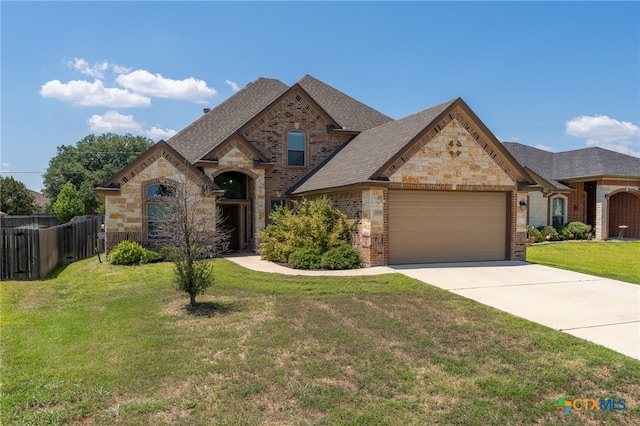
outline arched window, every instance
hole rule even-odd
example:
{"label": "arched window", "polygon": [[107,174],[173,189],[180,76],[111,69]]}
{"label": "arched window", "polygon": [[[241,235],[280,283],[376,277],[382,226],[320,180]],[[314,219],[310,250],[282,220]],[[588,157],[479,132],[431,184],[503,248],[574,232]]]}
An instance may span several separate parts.
{"label": "arched window", "polygon": [[176,197],[176,188],[170,185],[160,184],[151,184],[146,187],[146,207],[147,229],[147,239],[152,240],[157,240],[170,239],[172,234],[172,229],[175,223],[175,207],[172,199]]}
{"label": "arched window", "polygon": [[306,142],[306,138],[305,134],[301,131],[297,130],[292,130],[287,133],[287,164],[290,166],[305,166]]}
{"label": "arched window", "polygon": [[552,225],[564,225],[566,216],[566,198],[558,196],[551,199],[551,213]]}

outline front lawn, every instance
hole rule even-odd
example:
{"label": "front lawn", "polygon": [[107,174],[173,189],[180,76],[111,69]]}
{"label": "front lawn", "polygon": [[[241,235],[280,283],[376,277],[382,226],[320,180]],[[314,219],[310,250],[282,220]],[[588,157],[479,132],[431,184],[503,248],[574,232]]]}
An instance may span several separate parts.
{"label": "front lawn", "polygon": [[537,244],[527,247],[527,261],[540,264],[599,276],[634,283],[640,283],[640,241],[612,241],[608,242],[590,241],[574,241],[568,242]]}
{"label": "front lawn", "polygon": [[[72,264],[44,282],[2,282],[2,424],[192,425],[321,424],[329,425],[424,424],[442,425],[631,424],[640,417],[640,363],[610,350],[512,316],[398,274],[369,277],[295,277],[249,271],[223,259],[215,260],[217,284],[200,297],[198,310],[188,310],[188,296],[171,287],[171,263],[126,267],[98,263],[96,258]],[[559,398],[626,399],[625,411],[577,411],[562,414],[554,406]]]}

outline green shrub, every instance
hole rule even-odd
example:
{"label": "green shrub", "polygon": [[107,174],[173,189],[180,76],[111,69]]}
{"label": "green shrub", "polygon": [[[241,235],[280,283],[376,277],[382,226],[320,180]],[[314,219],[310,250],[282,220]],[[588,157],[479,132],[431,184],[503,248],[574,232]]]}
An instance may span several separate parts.
{"label": "green shrub", "polygon": [[145,250],[145,262],[143,263],[156,263],[164,261],[164,260],[160,253],[150,250]]}
{"label": "green shrub", "polygon": [[585,240],[589,238],[591,231],[592,226],[579,222],[570,222],[564,227],[563,233],[567,239]]}
{"label": "green shrub", "polygon": [[117,244],[109,253],[109,260],[112,264],[121,265],[135,265],[144,263],[148,263],[150,259],[156,259],[160,256],[156,253],[146,249],[136,242],[125,240]]}
{"label": "green shrub", "polygon": [[560,240],[560,236],[558,232],[554,226],[544,226],[538,228],[546,241],[558,241]]}
{"label": "green shrub", "polygon": [[347,222],[346,215],[332,206],[331,201],[325,197],[312,200],[305,199],[293,202],[293,209],[289,209],[285,206],[278,207],[270,215],[270,224],[258,234],[260,242],[258,250],[262,257],[267,260],[279,262],[288,262],[291,254],[297,250],[307,247],[315,247],[324,252],[330,249],[347,243],[353,226]]}
{"label": "green shrub", "polygon": [[348,269],[355,269],[361,267],[362,261],[359,252],[349,245],[341,245],[326,252],[322,257],[321,267],[325,269],[337,270]]}
{"label": "green shrub", "polygon": [[315,247],[304,247],[306,248],[299,249],[293,252],[289,257],[288,262],[290,266],[296,269],[319,269],[321,266],[322,257],[324,253],[321,248]]}
{"label": "green shrub", "polygon": [[174,246],[164,246],[159,249],[159,254],[163,260],[169,262],[173,262],[177,260],[179,256],[179,248],[178,248]]}
{"label": "green shrub", "polygon": [[533,237],[534,238],[536,243],[542,242],[545,241],[545,238],[540,231],[536,228],[528,224],[527,229],[527,233],[529,237]]}

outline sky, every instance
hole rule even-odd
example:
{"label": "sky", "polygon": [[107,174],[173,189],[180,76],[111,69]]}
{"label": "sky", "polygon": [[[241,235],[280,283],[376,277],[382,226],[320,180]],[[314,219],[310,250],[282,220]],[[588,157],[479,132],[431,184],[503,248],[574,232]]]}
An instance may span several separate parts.
{"label": "sky", "polygon": [[42,176],[60,145],[74,145],[89,134],[111,133],[142,135],[154,140],[167,139],[201,116],[204,108],[213,108],[258,77],[274,78],[292,86],[307,73],[395,119],[401,118],[460,96],[499,140],[516,142],[556,152],[597,146],[640,157],[640,2],[446,2],[424,1],[402,2],[215,2],[81,1],[57,2],[7,1],[0,1],[0,159],[2,176],[12,176],[37,192],[42,189]]}

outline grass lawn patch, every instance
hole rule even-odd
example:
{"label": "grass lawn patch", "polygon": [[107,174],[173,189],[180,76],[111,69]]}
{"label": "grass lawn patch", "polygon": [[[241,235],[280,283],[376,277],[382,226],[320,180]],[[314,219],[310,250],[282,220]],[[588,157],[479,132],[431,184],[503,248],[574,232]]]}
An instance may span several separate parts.
{"label": "grass lawn patch", "polygon": [[527,247],[527,261],[540,264],[594,275],[633,283],[640,284],[640,241],[612,241],[608,242],[592,241],[564,242],[532,245]]}
{"label": "grass lawn patch", "polygon": [[[69,265],[44,282],[2,282],[2,424],[193,425],[213,424],[232,425],[279,424],[357,425],[438,424],[446,425],[529,424],[560,424],[567,425],[632,424],[640,415],[640,363],[605,348],[495,310],[398,274],[361,277],[313,277],[287,276],[250,271],[223,259],[214,260],[216,284],[200,297],[197,309],[190,308],[188,297],[171,286],[172,265],[166,263],[128,267],[100,263],[94,258]],[[626,411],[576,411],[562,414],[553,406],[559,398],[625,398]]]}

